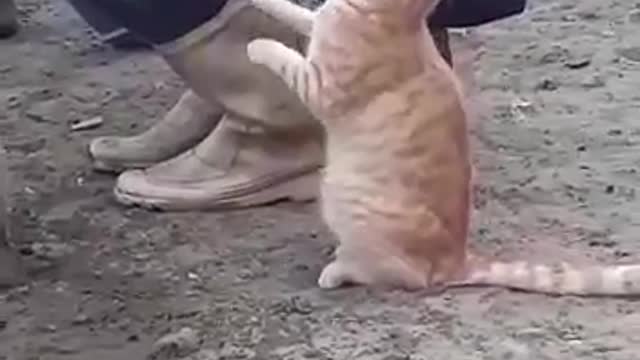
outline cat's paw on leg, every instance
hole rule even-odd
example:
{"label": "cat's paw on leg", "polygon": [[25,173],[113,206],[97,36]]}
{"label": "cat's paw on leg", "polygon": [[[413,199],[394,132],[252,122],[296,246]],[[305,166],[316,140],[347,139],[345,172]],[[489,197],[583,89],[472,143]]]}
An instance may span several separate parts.
{"label": "cat's paw on leg", "polygon": [[306,93],[308,89],[299,87],[302,83],[299,79],[306,75],[306,63],[305,59],[300,53],[280,42],[274,40],[263,38],[258,38],[248,43],[246,50],[249,59],[252,63],[265,66],[282,79],[289,88],[298,94]]}
{"label": "cat's paw on leg", "polygon": [[312,11],[302,6],[287,0],[251,0],[252,5],[266,14],[274,18],[278,21],[293,28],[297,33],[309,36],[313,27],[314,15]]}
{"label": "cat's paw on leg", "polygon": [[246,49],[247,55],[249,59],[252,63],[263,65],[268,65],[269,60],[273,58],[273,43],[277,43],[276,41],[268,39],[259,38],[249,42]]}
{"label": "cat's paw on leg", "polygon": [[294,50],[288,47],[284,44],[278,41],[266,38],[258,38],[249,42],[246,49],[247,56],[251,62],[267,66],[276,73],[280,74],[284,74],[288,68],[293,69],[298,67],[304,63],[304,57]]}

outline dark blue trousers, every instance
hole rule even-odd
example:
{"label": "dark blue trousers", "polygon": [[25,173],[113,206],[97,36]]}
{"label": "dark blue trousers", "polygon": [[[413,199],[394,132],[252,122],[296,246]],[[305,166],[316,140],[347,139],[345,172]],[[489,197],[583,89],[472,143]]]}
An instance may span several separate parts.
{"label": "dark blue trousers", "polygon": [[432,15],[429,20],[431,27],[453,28],[458,27],[470,27],[482,25],[513,16],[521,13],[525,10],[526,4],[526,0],[442,0]]}
{"label": "dark blue trousers", "polygon": [[[103,11],[110,17],[139,37],[153,44],[160,44],[172,41],[184,35],[215,16],[224,6],[228,0],[91,0],[95,6]],[[477,26],[519,14],[524,11],[526,0],[443,0],[429,20],[431,26],[440,28]]]}

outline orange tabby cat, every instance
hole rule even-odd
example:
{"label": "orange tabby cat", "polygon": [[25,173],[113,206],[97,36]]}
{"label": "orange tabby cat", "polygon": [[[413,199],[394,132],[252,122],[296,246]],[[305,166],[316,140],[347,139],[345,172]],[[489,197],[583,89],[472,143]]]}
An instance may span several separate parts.
{"label": "orange tabby cat", "polygon": [[503,262],[470,254],[466,242],[469,222],[471,169],[466,120],[460,87],[453,73],[438,53],[423,20],[437,6],[438,0],[328,0],[316,11],[310,11],[284,0],[254,0],[254,5],[311,38],[306,57],[274,40],[258,39],[248,44],[248,55],[254,63],[263,64],[277,74],[299,95],[316,117],[322,121],[327,131],[327,161],[322,188],[322,211],[325,220],[339,241],[335,260],[324,268],[318,281],[321,288],[334,288],[348,283],[391,286],[412,289],[481,284],[502,286],[524,290],[561,294],[590,295],[624,295],[640,293],[640,265],[620,265],[579,268],[567,263],[549,266],[527,262]]}

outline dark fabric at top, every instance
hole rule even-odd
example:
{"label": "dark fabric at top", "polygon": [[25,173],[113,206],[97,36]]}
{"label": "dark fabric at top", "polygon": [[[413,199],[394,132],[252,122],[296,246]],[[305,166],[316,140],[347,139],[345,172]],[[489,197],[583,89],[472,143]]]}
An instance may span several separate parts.
{"label": "dark fabric at top", "polygon": [[431,26],[442,27],[471,27],[485,24],[519,14],[524,11],[526,4],[526,0],[442,0],[437,8],[429,19]]}
{"label": "dark fabric at top", "polygon": [[[124,27],[141,38],[153,44],[160,44],[172,41],[186,34],[218,14],[228,0],[86,0],[91,2]],[[477,26],[518,14],[523,12],[526,4],[526,0],[443,0],[429,20],[431,26],[442,27],[466,27]]]}
{"label": "dark fabric at top", "polygon": [[179,38],[217,15],[224,6],[228,0],[91,0],[95,5],[123,26],[139,37],[153,44],[162,44]]}

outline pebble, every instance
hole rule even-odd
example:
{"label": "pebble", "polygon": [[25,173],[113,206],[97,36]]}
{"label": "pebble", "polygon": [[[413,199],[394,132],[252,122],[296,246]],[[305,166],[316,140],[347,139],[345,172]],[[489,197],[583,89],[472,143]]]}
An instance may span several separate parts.
{"label": "pebble", "polygon": [[591,64],[591,59],[587,58],[575,58],[577,59],[572,59],[567,61],[564,65],[568,68],[574,70],[581,69],[587,67]]}
{"label": "pebble", "polygon": [[71,131],[78,131],[92,129],[98,127],[102,125],[104,121],[102,117],[101,116],[97,116],[92,118],[84,120],[77,120],[73,121],[70,123],[70,127]]}
{"label": "pebble", "polygon": [[75,247],[71,245],[63,243],[34,243],[30,248],[32,252],[32,256],[34,256],[40,259],[49,260],[57,260],[69,255],[75,252]]}
{"label": "pebble", "polygon": [[185,357],[197,351],[201,345],[202,341],[198,333],[194,330],[188,327],[184,327],[178,331],[164,336],[155,342],[152,347],[151,352],[146,359],[153,360],[167,360]]}
{"label": "pebble", "polygon": [[208,349],[203,349],[189,356],[182,359],[183,360],[216,360],[220,358],[217,353],[216,351]]}
{"label": "pebble", "polygon": [[616,53],[621,57],[629,61],[636,62],[640,62],[640,47],[628,47],[626,48],[621,48],[616,50]]}
{"label": "pebble", "polygon": [[557,90],[559,86],[557,82],[551,79],[544,79],[536,85],[536,90],[551,91]]}
{"label": "pebble", "polygon": [[79,314],[72,320],[72,324],[75,325],[85,325],[90,323],[91,322],[91,318],[85,314]]}
{"label": "pebble", "polygon": [[19,95],[12,95],[7,98],[7,109],[12,110],[10,109],[15,109],[21,106],[22,102]]}
{"label": "pebble", "polygon": [[27,110],[26,115],[31,119],[37,122],[52,122],[53,120],[52,115],[54,114],[59,102],[56,98],[52,100],[45,101],[38,103],[34,104],[31,108]]}
{"label": "pebble", "polygon": [[581,86],[586,89],[600,88],[605,86],[606,84],[604,80],[601,76],[594,75],[582,81]]}
{"label": "pebble", "polygon": [[220,352],[220,357],[224,359],[252,359],[256,357],[256,352],[248,348],[232,344],[229,344],[223,348]]}
{"label": "pebble", "polygon": [[634,10],[630,12],[628,16],[629,22],[636,24],[640,24],[640,10]]}
{"label": "pebble", "polygon": [[536,358],[528,345],[523,343],[514,341],[509,339],[502,342],[501,346],[499,347],[500,359],[525,360],[532,360]]}
{"label": "pebble", "polygon": [[313,305],[306,299],[296,296],[294,296],[288,299],[278,301],[272,305],[272,309],[274,313],[288,315],[292,314],[307,315],[311,314],[314,310]]}

